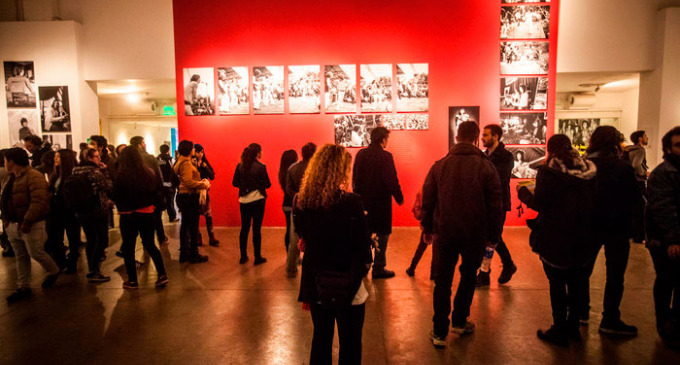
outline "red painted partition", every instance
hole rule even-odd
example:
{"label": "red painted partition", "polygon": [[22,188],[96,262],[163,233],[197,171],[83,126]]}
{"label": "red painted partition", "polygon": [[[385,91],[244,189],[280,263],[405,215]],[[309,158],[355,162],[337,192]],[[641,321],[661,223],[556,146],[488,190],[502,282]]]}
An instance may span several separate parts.
{"label": "red painted partition", "polygon": [[[183,68],[200,67],[330,64],[407,63],[429,63],[429,131],[395,131],[391,133],[388,150],[393,153],[399,178],[406,200],[403,206],[394,206],[393,226],[413,226],[417,224],[410,211],[415,197],[432,163],[446,154],[448,149],[448,106],[481,105],[481,125],[499,122],[500,0],[473,1],[467,0],[435,0],[420,2],[399,0],[383,1],[362,0],[327,2],[300,0],[291,2],[258,0],[209,2],[182,0],[173,0],[178,105],[182,105],[183,85]],[[237,189],[231,187],[231,180],[242,151],[250,142],[260,143],[263,148],[263,161],[266,165],[273,185],[269,192],[264,225],[284,226],[284,218],[281,208],[283,194],[277,182],[278,165],[283,150],[299,149],[308,141],[320,145],[334,142],[333,114],[319,114],[299,114],[257,115],[252,114],[237,116],[184,116],[183,105],[178,110],[179,138],[202,144],[216,172],[216,179],[211,190],[212,207],[215,224],[233,226],[240,224]],[[556,46],[558,1],[553,0],[551,17],[549,117],[548,134],[553,134]],[[523,224],[514,211],[508,215],[507,225]],[[349,149],[354,155],[358,149]]]}

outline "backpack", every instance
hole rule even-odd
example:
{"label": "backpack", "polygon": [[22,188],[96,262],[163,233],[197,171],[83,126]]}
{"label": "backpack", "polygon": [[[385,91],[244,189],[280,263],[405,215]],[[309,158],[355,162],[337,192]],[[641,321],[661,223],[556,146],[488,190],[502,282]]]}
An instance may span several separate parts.
{"label": "backpack", "polygon": [[97,197],[90,181],[86,174],[73,174],[66,178],[63,187],[63,194],[66,207],[72,211],[78,213],[91,213],[93,208],[94,208]]}

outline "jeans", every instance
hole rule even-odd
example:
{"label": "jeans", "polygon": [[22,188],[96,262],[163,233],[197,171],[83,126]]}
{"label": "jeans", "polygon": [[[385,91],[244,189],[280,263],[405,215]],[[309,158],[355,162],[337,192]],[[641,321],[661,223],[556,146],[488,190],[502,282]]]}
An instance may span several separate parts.
{"label": "jeans", "polygon": [[177,213],[175,209],[175,199],[176,189],[173,187],[163,187],[163,195],[165,200],[166,210],[170,221],[174,221],[177,217]]}
{"label": "jeans", "polygon": [[661,329],[663,325],[674,320],[676,321],[680,320],[680,260],[677,259],[673,260],[668,257],[667,250],[659,247],[649,247],[649,251],[653,262],[656,274],[653,291],[655,306],[657,329]]}
{"label": "jeans", "polygon": [[585,268],[580,268],[558,269],[543,262],[544,271],[549,281],[551,305],[554,325],[561,330],[568,328],[578,328],[581,315],[582,304],[585,282]]}
{"label": "jeans", "polygon": [[[449,324],[456,327],[463,327],[469,315],[475,289],[477,271],[481,264],[485,247],[481,244],[472,244],[468,242],[458,242],[451,240],[434,239],[433,251],[437,256],[437,270],[435,276],[435,286],[433,296],[434,317],[433,315],[434,331],[437,336],[446,338]],[[453,303],[453,311],[451,312],[451,300],[453,276],[460,255],[461,263],[459,269],[461,276],[457,291]],[[451,321],[449,323],[449,313],[451,313]]]}
{"label": "jeans", "polygon": [[510,267],[514,264],[511,256],[506,244],[505,243],[502,238],[502,229],[504,225],[506,219],[507,211],[503,215],[503,219],[501,225],[501,236],[498,237],[498,241],[496,245],[495,250],[498,254],[501,259],[504,268],[506,267]]}
{"label": "jeans", "polygon": [[182,215],[180,227],[180,251],[181,255],[194,255],[198,254],[197,238],[198,232],[200,213],[199,194],[185,194],[179,193],[176,198],[178,207]]}
{"label": "jeans", "polygon": [[365,304],[358,305],[354,306],[350,305],[338,310],[333,310],[323,307],[318,304],[311,304],[311,314],[314,327],[310,359],[310,365],[318,365],[316,364],[328,365],[332,364],[332,348],[335,326],[337,321],[339,340],[339,365],[352,364],[360,364],[362,351],[362,334],[365,312]]}
{"label": "jeans", "polygon": [[390,234],[380,234],[377,235],[379,250],[375,250],[374,253],[373,272],[377,273],[385,270],[386,262],[386,254],[387,246]]}
{"label": "jeans", "polygon": [[[619,238],[608,236],[602,240],[605,252],[606,272],[606,279],[603,304],[603,319],[620,319],[620,312],[619,307],[623,296],[624,288],[624,278],[629,256],[630,246],[629,239],[624,236]],[[584,284],[583,304],[581,310],[583,314],[588,313],[590,309],[590,287],[589,283],[599,250],[598,249],[584,273],[586,277]]]}
{"label": "jeans", "polygon": [[289,220],[290,222],[289,227],[287,227],[287,234],[289,243],[288,247],[286,263],[286,273],[289,275],[293,275],[297,273],[297,263],[299,259],[300,255],[300,251],[298,245],[299,237],[295,231],[295,227],[294,222],[292,218],[292,212],[286,212],[290,218],[287,218],[287,224]]}
{"label": "jeans", "polygon": [[159,277],[166,274],[161,254],[154,241],[154,232],[153,223],[156,213],[138,213],[135,212],[127,214],[120,214],[120,229],[122,240],[122,248],[125,266],[129,282],[137,282],[137,277],[135,255],[137,238],[138,234],[141,237],[142,245],[153,261]]}
{"label": "jeans", "polygon": [[261,228],[264,215],[266,199],[262,199],[246,204],[240,203],[241,227],[239,238],[240,242],[240,250],[241,258],[248,257],[247,248],[248,237],[252,222],[254,258],[261,258]]}
{"label": "jeans", "polygon": [[[420,240],[419,244],[415,252],[410,265],[411,269],[415,270],[424,253],[429,245],[424,241],[423,233],[421,233]],[[430,279],[433,280],[435,276],[437,260],[436,261],[435,249],[433,252],[431,262],[430,275]]]}
{"label": "jeans", "polygon": [[21,232],[19,223],[11,223],[7,226],[6,231],[11,245],[15,253],[15,257],[17,270],[17,284],[19,288],[29,288],[31,279],[31,258],[37,261],[45,270],[50,275],[54,275],[59,272],[59,268],[52,258],[45,252],[44,245],[46,240],[45,221],[39,221],[32,225],[29,233],[25,233]]}
{"label": "jeans", "polygon": [[[108,244],[108,214],[102,215],[78,214],[77,216],[85,234],[86,238],[86,252],[88,263],[89,273],[99,273],[101,259]],[[72,261],[73,266],[74,268],[78,261]]]}
{"label": "jeans", "polygon": [[[48,218],[46,222],[47,238],[45,249],[55,261],[60,268],[65,268],[72,262],[76,262],[79,254],[79,248],[81,245],[80,233],[81,229],[75,214],[67,209],[64,205],[58,203],[53,200]],[[69,240],[69,256],[68,261],[65,255],[64,246],[64,231]]]}

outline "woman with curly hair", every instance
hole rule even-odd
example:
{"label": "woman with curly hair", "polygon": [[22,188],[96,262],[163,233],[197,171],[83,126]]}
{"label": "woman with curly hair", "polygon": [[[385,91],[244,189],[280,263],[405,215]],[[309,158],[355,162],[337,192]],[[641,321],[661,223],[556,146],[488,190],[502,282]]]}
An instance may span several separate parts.
{"label": "woman with curly hair", "polygon": [[304,252],[299,298],[305,308],[310,308],[314,329],[310,359],[310,364],[330,364],[332,360],[332,347],[335,325],[337,321],[340,347],[339,364],[357,364],[361,363],[362,332],[365,310],[365,302],[368,296],[362,281],[372,264],[371,242],[361,198],[349,191],[350,182],[351,156],[342,146],[327,144],[312,157],[303,179],[302,185],[293,205],[293,216],[296,230],[304,244],[302,248]]}

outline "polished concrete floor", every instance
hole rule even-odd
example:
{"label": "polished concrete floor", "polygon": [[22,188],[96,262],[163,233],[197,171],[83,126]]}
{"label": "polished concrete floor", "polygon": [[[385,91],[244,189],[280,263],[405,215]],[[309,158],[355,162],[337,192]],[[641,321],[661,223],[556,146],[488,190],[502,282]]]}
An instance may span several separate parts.
{"label": "polished concrete floor", "polygon": [[[284,268],[283,228],[263,229],[263,252],[269,261],[262,266],[238,265],[238,228],[217,229],[218,238],[222,241],[220,248],[205,247],[200,250],[211,257],[209,263],[193,265],[178,263],[178,223],[165,225],[171,239],[170,246],[162,248],[171,283],[164,289],[154,289],[156,273],[149,263],[141,269],[139,291],[126,291],[121,288],[124,272],[122,261],[113,254],[121,242],[117,229],[111,230],[111,246],[102,270],[113,279],[98,286],[85,281],[85,263],[81,262],[79,275],[62,276],[54,287],[48,290],[39,289],[45,272],[34,262],[33,296],[30,300],[9,305],[0,300],[0,364],[307,364],[312,331],[310,315],[296,302],[299,280],[286,278]],[[475,334],[460,338],[451,333],[445,350],[434,349],[427,336],[431,326],[433,284],[428,280],[430,249],[426,254],[413,279],[404,274],[419,238],[419,230],[412,228],[396,228],[391,239],[388,254],[388,267],[397,271],[397,278],[366,282],[369,292],[363,336],[363,361],[368,364],[680,364],[680,353],[669,350],[659,340],[654,327],[652,288],[654,273],[647,251],[640,245],[633,246],[626,278],[626,292],[621,306],[624,320],[639,327],[639,337],[632,339],[614,339],[598,335],[603,290],[604,264],[600,257],[591,281],[592,300],[591,325],[583,329],[584,343],[561,348],[541,342],[535,337],[536,329],[551,324],[547,283],[538,259],[527,247],[527,228],[506,228],[505,237],[519,270],[509,285],[499,286],[495,281],[500,270],[498,260],[494,259],[491,287],[476,291],[470,317],[478,325]],[[16,275],[13,259],[3,258],[0,262],[0,295],[7,296],[14,290]],[[149,260],[143,254],[138,246],[138,259]],[[337,362],[337,338],[334,356]]]}

